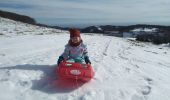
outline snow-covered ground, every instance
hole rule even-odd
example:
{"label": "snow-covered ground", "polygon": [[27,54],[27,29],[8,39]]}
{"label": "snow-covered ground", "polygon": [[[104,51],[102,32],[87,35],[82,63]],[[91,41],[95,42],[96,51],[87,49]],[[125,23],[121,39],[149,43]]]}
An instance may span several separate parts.
{"label": "snow-covered ground", "polygon": [[10,36],[27,35],[36,35],[51,34],[57,34],[65,31],[59,30],[56,29],[56,30],[49,28],[42,27],[33,25],[27,24],[20,22],[12,21],[14,20],[5,19],[1,17],[0,18],[0,35]]}
{"label": "snow-covered ground", "polygon": [[[87,44],[90,58],[95,72],[95,76],[91,81],[87,83],[73,82],[69,84],[61,85],[58,81],[54,72],[58,56],[63,52],[64,46],[67,42],[69,38],[69,34],[60,30],[50,29],[35,26],[0,18],[0,33],[5,34],[0,36],[0,100],[169,100],[170,96],[170,47],[163,45],[153,45],[149,43],[144,43],[122,38],[113,37],[109,36],[97,35],[82,35],[83,40]],[[45,35],[36,35],[36,34],[47,32]],[[23,34],[17,34],[18,31],[23,32]],[[28,32],[29,29],[32,32]],[[54,32],[55,34],[50,34]],[[14,27],[18,27],[17,29]]]}
{"label": "snow-covered ground", "polygon": [[137,28],[130,31],[135,32],[142,32],[140,31],[145,32],[152,32],[150,33],[155,32],[159,29],[155,28]]}

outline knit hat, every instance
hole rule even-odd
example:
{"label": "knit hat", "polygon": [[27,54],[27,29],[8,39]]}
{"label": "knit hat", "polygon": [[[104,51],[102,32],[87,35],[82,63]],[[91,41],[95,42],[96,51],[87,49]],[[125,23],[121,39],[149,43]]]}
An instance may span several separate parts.
{"label": "knit hat", "polygon": [[80,35],[80,31],[78,29],[72,28],[70,29],[69,30],[70,34],[70,38],[75,37],[82,37]]}

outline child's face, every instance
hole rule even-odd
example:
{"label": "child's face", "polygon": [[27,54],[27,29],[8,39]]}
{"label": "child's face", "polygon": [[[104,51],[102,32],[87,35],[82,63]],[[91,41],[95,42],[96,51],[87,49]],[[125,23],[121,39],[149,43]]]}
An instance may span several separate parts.
{"label": "child's face", "polygon": [[71,40],[73,43],[77,43],[80,42],[80,37],[72,37]]}

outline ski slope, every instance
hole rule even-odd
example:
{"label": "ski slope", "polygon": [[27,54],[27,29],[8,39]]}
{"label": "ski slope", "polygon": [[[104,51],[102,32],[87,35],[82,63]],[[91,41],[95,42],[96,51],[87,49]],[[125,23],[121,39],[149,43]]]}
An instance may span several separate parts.
{"label": "ski slope", "polygon": [[[67,32],[59,30],[40,27],[26,24],[9,20],[8,19],[0,18],[0,32],[4,35],[0,35],[0,100],[169,100],[170,96],[170,47],[167,45],[155,45],[148,43],[137,42],[132,39],[112,37],[111,36],[95,35],[88,35],[82,34],[82,37],[85,44],[87,44],[90,58],[95,72],[95,76],[89,83],[74,82],[67,84],[59,84],[57,77],[54,72],[54,71],[58,57],[64,50],[64,46],[67,42],[69,38],[69,34]],[[24,34],[15,34],[20,31]],[[41,35],[38,33],[45,33],[45,34]]]}

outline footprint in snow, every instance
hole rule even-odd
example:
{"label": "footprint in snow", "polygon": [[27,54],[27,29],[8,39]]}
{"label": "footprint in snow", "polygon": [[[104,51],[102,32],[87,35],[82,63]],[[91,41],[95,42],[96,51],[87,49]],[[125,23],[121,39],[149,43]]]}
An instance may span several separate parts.
{"label": "footprint in snow", "polygon": [[150,86],[146,86],[142,88],[141,93],[144,95],[149,95],[151,92],[151,87]]}
{"label": "footprint in snow", "polygon": [[153,82],[154,81],[150,78],[144,78],[147,82],[148,84],[152,84]]}
{"label": "footprint in snow", "polygon": [[145,96],[150,94],[152,89],[152,87],[150,86],[153,82],[154,81],[150,78],[147,77],[143,79],[146,80],[148,85],[141,87],[140,92],[141,90],[142,95],[146,95]]}
{"label": "footprint in snow", "polygon": [[151,93],[152,87],[150,85],[152,84],[153,80],[150,78],[143,78],[147,81],[148,85],[141,87],[138,91],[137,89],[137,93],[132,96],[131,100],[146,100],[148,95]]}

